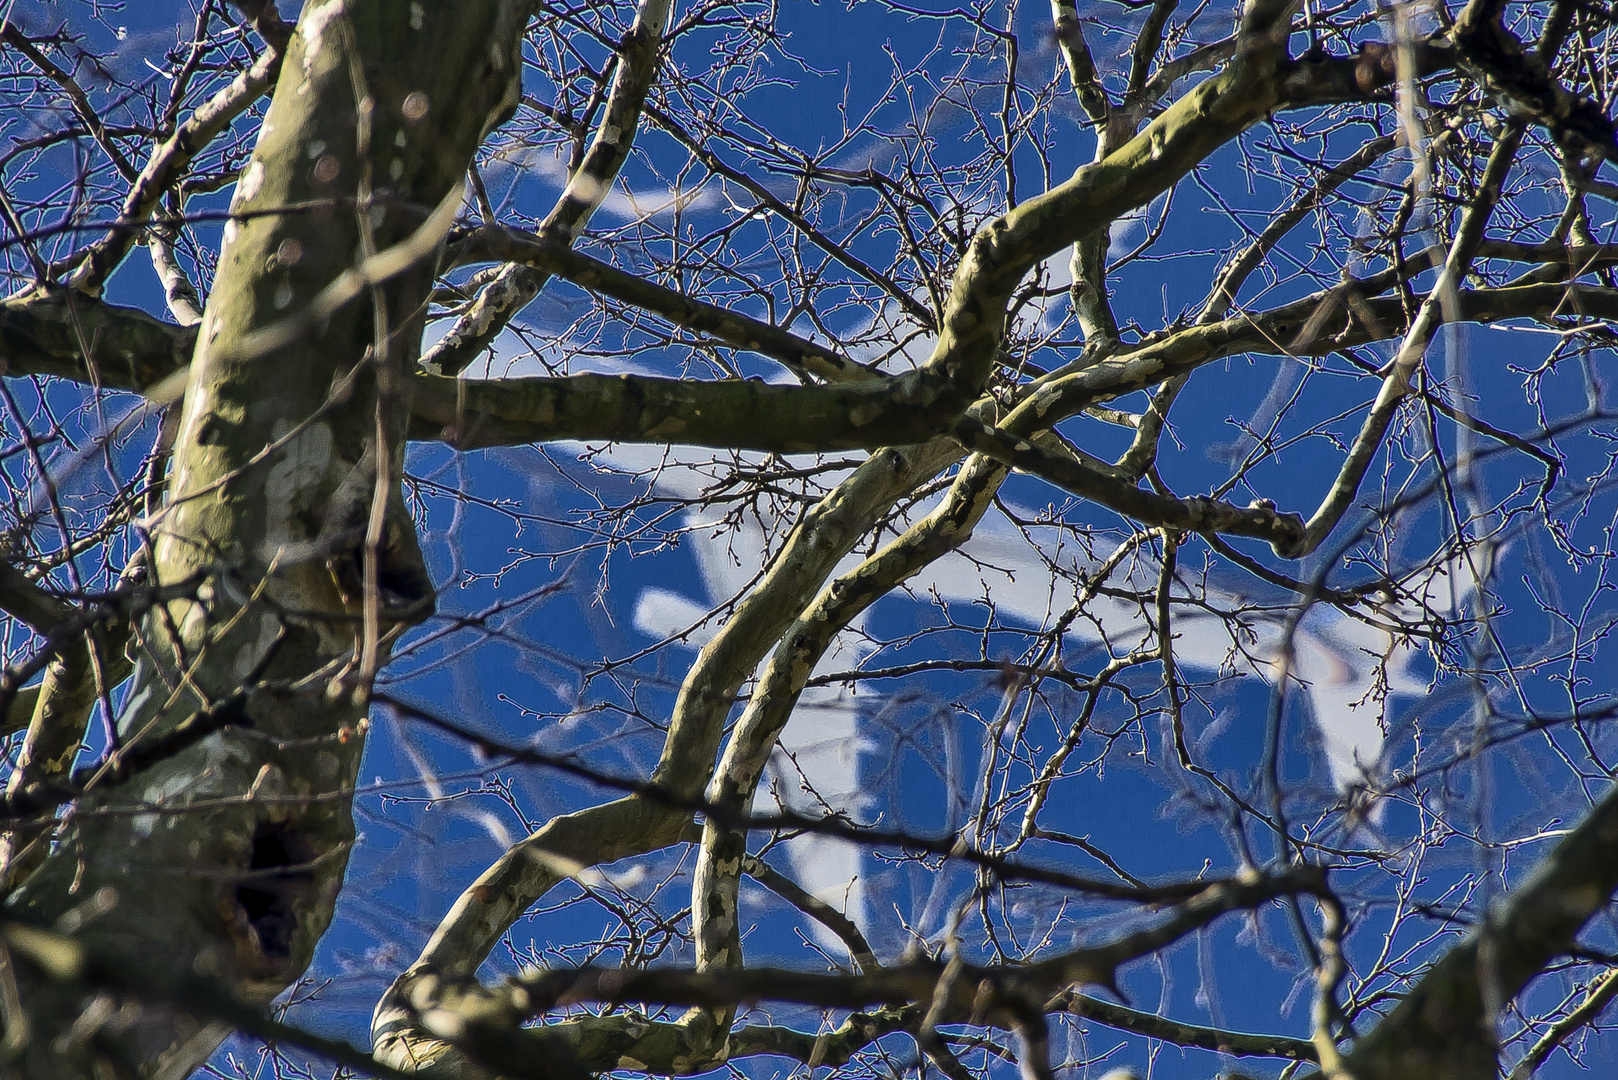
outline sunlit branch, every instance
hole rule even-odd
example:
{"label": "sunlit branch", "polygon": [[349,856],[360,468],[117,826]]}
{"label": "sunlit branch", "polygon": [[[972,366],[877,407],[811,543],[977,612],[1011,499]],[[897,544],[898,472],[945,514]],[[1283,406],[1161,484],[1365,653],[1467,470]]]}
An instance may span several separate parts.
{"label": "sunlit branch", "polygon": [[[167,192],[180,181],[198,153],[202,151],[238,117],[274,86],[279,76],[284,44],[277,46],[260,53],[251,66],[201,106],[155,150],[131,185],[117,220],[100,240],[77,252],[54,270],[71,271],[71,285],[89,295],[99,295],[107,278],[124,259],[140,237],[142,224],[150,218]],[[268,14],[274,14],[274,4],[261,4]]]}
{"label": "sunlit branch", "polygon": [[481,229],[455,245],[451,256],[459,263],[494,258],[543,270],[590,290],[653,312],[679,326],[708,334],[730,345],[776,359],[806,381],[811,375],[834,383],[886,378],[885,374],[766,322],[698,300],[575,251],[562,242],[492,226]]}
{"label": "sunlit branch", "polygon": [[[1020,408],[1050,424],[1077,413],[1098,402],[1152,386],[1168,378],[1239,353],[1293,356],[1319,356],[1385,339],[1393,332],[1404,332],[1410,323],[1401,298],[1375,296],[1344,303],[1341,289],[1330,289],[1262,313],[1237,315],[1217,323],[1163,331],[1120,353],[1069,372],[1057,372],[1038,386]],[[1453,303],[1460,321],[1489,323],[1512,319],[1530,319],[1555,325],[1597,319],[1618,319],[1618,290],[1582,283],[1536,283],[1459,290]],[[1308,328],[1308,337],[1297,337]]]}
{"label": "sunlit branch", "polygon": [[1108,123],[1113,105],[1100,81],[1078,17],[1077,9],[1072,0],[1052,0],[1051,7],[1055,34],[1066,64],[1071,84],[1081,104],[1099,131]]}
{"label": "sunlit branch", "polygon": [[[782,635],[781,643],[760,675],[756,689],[730,735],[707,794],[708,800],[726,811],[732,820],[748,814],[765,765],[813,670],[837,636],[861,612],[939,556],[965,542],[985,511],[1005,471],[993,462],[974,457],[962,468],[943,504],[856,568],[832,580]],[[709,813],[693,879],[693,924],[699,971],[740,966],[739,865],[746,852],[747,835],[724,816]],[[721,1012],[712,1018],[720,1030],[728,1026],[732,1017]]]}
{"label": "sunlit branch", "polygon": [[1279,67],[1291,0],[1255,0],[1243,14],[1242,48],[1223,72],[1204,81],[1154,119],[1144,130],[1102,160],[1079,170],[1070,180],[1023,203],[978,230],[956,268],[938,340],[926,365],[973,393],[982,385],[1002,340],[1008,299],[1021,279],[1036,264],[1083,239],[1129,211],[1149,203],[1213,151],[1265,117],[1280,101]]}
{"label": "sunlit branch", "polygon": [[1523,126],[1515,125],[1495,145],[1479,185],[1479,193],[1464,214],[1440,276],[1417,313],[1387,368],[1380,390],[1329,491],[1308,523],[1297,554],[1311,553],[1333,531],[1355,497],[1394,416],[1413,385],[1414,375],[1437,328],[1455,304],[1455,296],[1469,269],[1522,138]]}
{"label": "sunlit branch", "polygon": [[377,1007],[372,1028],[378,1054],[393,1060],[458,1060],[452,1047],[417,1026],[418,1002],[434,993],[421,979],[438,971],[454,977],[474,972],[516,918],[566,875],[549,853],[578,851],[577,864],[605,861],[666,846],[682,836],[712,769],[724,721],[739,689],[801,607],[817,593],[828,574],[896,500],[962,455],[949,440],[938,439],[917,448],[876,453],[796,526],[760,582],[737,607],[721,631],[702,649],[681,687],[651,784],[677,798],[663,798],[629,785],[629,796],[556,819],[509,849],[453,905],[413,966],[389,988]]}
{"label": "sunlit branch", "polygon": [[[77,793],[68,782],[93,708],[99,703],[111,713],[111,690],[128,678],[134,667],[126,654],[131,618],[117,614],[101,625],[88,627],[77,640],[69,640],[54,653],[33,693],[20,692],[9,705],[13,711],[27,703],[26,732],[0,806],[11,810],[31,801],[34,809],[52,811]],[[19,826],[0,838],[0,889],[7,889],[26,874],[46,852],[49,821],[46,828],[29,831]]]}
{"label": "sunlit branch", "polygon": [[411,379],[415,418],[436,424],[442,438],[462,448],[567,439],[670,443],[787,452],[869,449],[922,443],[946,428],[964,404],[952,384],[926,371],[915,371],[889,379],[828,386],[775,385],[753,380],[702,381],[631,375],[583,375],[472,380],[420,374]]}
{"label": "sunlit branch", "polygon": [[153,266],[164,289],[165,300],[173,317],[182,326],[190,327],[199,325],[202,318],[202,302],[194,286],[188,279],[175,258],[173,229],[163,226],[154,226],[148,230],[147,243]]}
{"label": "sunlit branch", "polygon": [[[640,0],[635,19],[619,46],[618,61],[603,114],[587,151],[549,215],[539,226],[539,236],[568,246],[581,234],[610,191],[632,147],[645,100],[657,73],[672,0]],[[481,290],[470,307],[420,360],[424,372],[454,377],[466,369],[521,309],[541,291],[548,273],[524,264],[511,263],[502,268],[496,279]]]}

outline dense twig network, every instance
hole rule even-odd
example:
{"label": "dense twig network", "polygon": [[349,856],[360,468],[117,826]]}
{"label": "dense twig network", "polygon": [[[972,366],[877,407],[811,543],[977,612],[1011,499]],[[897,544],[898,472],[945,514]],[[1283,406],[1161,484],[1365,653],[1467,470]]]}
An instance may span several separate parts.
{"label": "dense twig network", "polygon": [[[0,308],[0,714],[8,741],[0,839],[0,1075],[25,1077],[245,1075],[243,1033],[281,1076],[320,1060],[361,1075],[493,1078],[831,1069],[848,1076],[1227,1075],[1478,1080],[1616,1059],[1602,1017],[1618,990],[1608,905],[1618,884],[1613,681],[1601,656],[1614,622],[1611,364],[1618,313],[1612,11],[1598,3],[1071,0],[778,6],[769,1],[309,0],[293,25],[270,0],[197,0],[168,14],[18,3],[0,12],[0,231],[8,293]],[[369,1048],[311,1033],[310,1016],[373,1008]]]}

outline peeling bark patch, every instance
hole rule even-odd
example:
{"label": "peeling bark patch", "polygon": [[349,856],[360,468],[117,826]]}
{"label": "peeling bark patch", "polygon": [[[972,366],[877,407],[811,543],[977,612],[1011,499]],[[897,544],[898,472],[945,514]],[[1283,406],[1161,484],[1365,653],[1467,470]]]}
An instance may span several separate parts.
{"label": "peeling bark patch", "polygon": [[262,188],[265,172],[262,162],[255,158],[249,165],[237,186],[231,207],[232,212],[238,212],[254,199]]}
{"label": "peeling bark patch", "polygon": [[325,28],[334,18],[342,14],[345,6],[342,0],[329,0],[326,4],[316,6],[305,13],[299,27],[305,38],[305,50],[303,60],[303,70],[306,81],[299,91],[300,95],[308,92],[309,84],[307,80],[313,76],[313,62],[322,49]]}
{"label": "peeling bark patch", "polygon": [[266,957],[281,960],[290,959],[298,925],[295,901],[308,887],[313,875],[306,867],[314,855],[307,844],[287,822],[262,822],[256,829],[253,836],[246,877],[236,890],[235,898],[257,938],[260,949]]}
{"label": "peeling bark patch", "polygon": [[265,530],[265,555],[272,556],[282,547],[309,539],[304,528],[294,529],[304,492],[316,489],[330,466],[333,449],[332,431],[325,423],[314,423],[298,434],[286,438],[292,426],[282,421],[277,423],[274,434],[277,439],[287,438],[279,459],[269,470],[263,490],[266,517]]}

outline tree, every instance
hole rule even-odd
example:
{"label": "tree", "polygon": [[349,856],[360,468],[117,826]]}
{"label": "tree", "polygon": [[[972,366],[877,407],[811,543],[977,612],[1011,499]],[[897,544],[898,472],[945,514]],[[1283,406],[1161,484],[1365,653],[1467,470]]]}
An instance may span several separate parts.
{"label": "tree", "polygon": [[[1184,1072],[1329,1077],[1519,1077],[1612,1050],[1594,1037],[1617,983],[1606,911],[1618,883],[1612,680],[1600,658],[1612,617],[1609,363],[1616,318],[1609,11],[1593,4],[1195,5],[1139,0],[802,10],[749,0],[623,5],[309,0],[293,27],[266,0],[200,1],[172,40],[109,9],[11,5],[4,27],[8,139],[0,170],[10,294],[0,311],[8,510],[0,565],[7,759],[0,1071],[21,1077],[190,1076],[233,1028],[379,1076],[470,1077],[699,1072],[785,1057],[808,1069],[1089,1075],[1109,1062],[1085,1033],[1116,1032],[1127,1063],[1185,1046]],[[269,1007],[306,973],[336,910],[400,872],[367,860],[354,815],[408,817],[458,799],[492,800],[523,825],[447,908],[427,941],[397,934],[364,1053]],[[550,951],[523,916],[549,898],[608,921]],[[1217,985],[1244,950],[1274,976],[1226,1018]],[[694,548],[718,593],[698,607],[664,575]],[[391,750],[415,755],[411,787],[361,782]],[[797,42],[858,57],[836,89]],[[855,723],[888,764],[854,778]]]}

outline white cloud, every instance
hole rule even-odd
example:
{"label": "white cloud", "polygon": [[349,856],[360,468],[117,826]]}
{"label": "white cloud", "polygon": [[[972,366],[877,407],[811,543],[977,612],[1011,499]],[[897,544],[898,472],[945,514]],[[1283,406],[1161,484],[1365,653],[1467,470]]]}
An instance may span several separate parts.
{"label": "white cloud", "polygon": [[[711,210],[723,205],[716,180],[687,190],[664,186],[652,186],[637,191],[627,190],[621,178],[613,183],[606,192],[601,192],[598,185],[593,187],[582,177],[577,187],[579,196],[600,199],[598,212],[623,222],[643,221],[675,212]],[[550,151],[533,148],[508,153],[503,157],[507,163],[534,176],[541,177],[555,184],[559,194],[569,181],[568,165],[559,150]]]}

